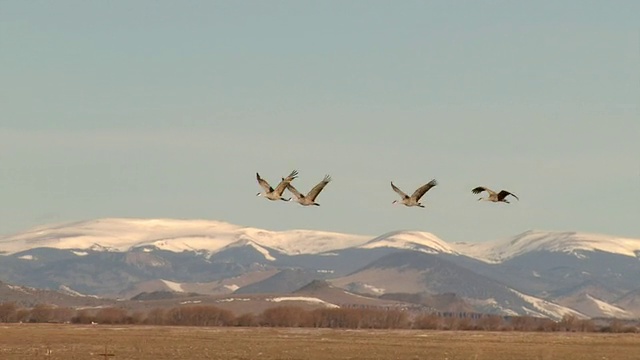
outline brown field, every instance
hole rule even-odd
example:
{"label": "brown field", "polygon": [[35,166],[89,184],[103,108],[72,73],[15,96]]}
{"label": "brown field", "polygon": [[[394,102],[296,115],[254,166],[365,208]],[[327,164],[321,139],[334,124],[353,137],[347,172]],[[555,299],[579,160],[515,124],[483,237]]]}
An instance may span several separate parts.
{"label": "brown field", "polygon": [[0,326],[0,360],[27,359],[100,359],[105,349],[115,355],[109,359],[383,359],[497,360],[510,359],[538,359],[579,360],[588,359],[609,360],[640,359],[640,335],[634,334],[494,332],[412,330],[344,330],[297,328],[221,328],[150,326],[131,326],[35,324],[10,324]]}

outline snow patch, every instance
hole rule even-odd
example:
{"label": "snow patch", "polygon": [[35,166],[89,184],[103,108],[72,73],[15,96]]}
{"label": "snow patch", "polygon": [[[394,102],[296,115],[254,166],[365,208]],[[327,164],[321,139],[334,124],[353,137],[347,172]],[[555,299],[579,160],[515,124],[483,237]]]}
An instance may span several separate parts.
{"label": "snow patch", "polygon": [[264,256],[266,260],[273,261],[277,259],[271,255],[268,250],[257,244],[250,239],[242,238],[241,239],[226,246],[216,252],[219,252],[228,249],[238,247],[250,246]]}
{"label": "snow patch", "polygon": [[264,256],[266,260],[273,261],[277,260],[276,259],[275,257],[271,256],[271,255],[268,250],[252,242],[251,241],[250,245]]}
{"label": "snow patch", "polygon": [[249,301],[252,299],[248,298],[224,298],[226,299],[220,299],[215,301],[218,302],[225,302],[242,301]]}
{"label": "snow patch", "polygon": [[535,310],[536,311],[547,317],[557,320],[561,319],[566,315],[573,315],[579,318],[584,319],[588,317],[572,309],[541,299],[521,293],[513,289],[508,289],[528,303],[532,305]]}
{"label": "snow patch", "polygon": [[368,284],[363,284],[360,286],[373,294],[380,295],[384,294],[385,293],[385,289],[376,287],[372,285]]}
{"label": "snow patch", "polygon": [[429,232],[405,231],[395,231],[377,237],[358,247],[360,248],[369,249],[381,247],[387,247],[412,250],[435,254],[436,253],[459,254],[450,245]]}
{"label": "snow patch", "polygon": [[[471,305],[484,309],[485,310],[480,312],[494,313],[496,311],[503,315],[518,316],[519,314],[515,311],[511,309],[506,308],[499,304],[495,298],[482,299],[468,298],[466,297],[463,299]],[[546,317],[541,315],[540,315],[540,317]]]}
{"label": "snow patch", "polygon": [[175,292],[184,292],[184,289],[182,288],[182,284],[166,280],[162,279],[160,280],[171,290]]}
{"label": "snow patch", "polygon": [[315,272],[320,273],[325,273],[332,274],[336,271],[333,270],[325,269],[319,269]]}
{"label": "snow patch", "polygon": [[585,252],[599,251],[637,258],[640,247],[640,239],[623,238],[599,234],[567,232],[528,231],[519,235],[505,239],[480,243],[454,243],[456,250],[466,255],[491,263],[499,263],[526,253],[543,251],[552,252],[561,252],[571,254],[581,259],[589,258]]}
{"label": "snow patch", "polygon": [[32,255],[22,255],[24,256],[20,256],[19,259],[26,260],[35,260],[36,258]]}
{"label": "snow patch", "polygon": [[30,294],[32,293],[27,290],[36,290],[32,288],[23,287],[21,286],[11,285],[7,284],[6,286],[10,289],[17,291],[19,291],[26,294]]}
{"label": "snow patch", "polygon": [[81,297],[86,297],[99,298],[98,296],[94,295],[89,295],[83,294],[79,292],[72,289],[65,285],[60,285],[59,288],[60,291],[72,296]]}
{"label": "snow patch", "polygon": [[291,301],[299,301],[311,303],[321,304],[327,307],[332,308],[339,308],[339,306],[331,303],[325,302],[325,301],[318,298],[312,297],[277,297],[275,298],[267,299],[265,300],[274,302]]}
{"label": "snow patch", "polygon": [[[548,318],[548,316],[542,313],[531,309],[525,306],[522,306],[521,308],[524,312],[525,315],[534,317],[543,318]],[[515,314],[518,315],[520,314]]]}
{"label": "snow patch", "polygon": [[224,285],[223,287],[232,291],[232,292],[235,291],[240,288],[238,285],[232,284],[230,285]]}
{"label": "snow patch", "polygon": [[187,300],[189,301],[183,301],[179,303],[181,304],[198,304],[202,302],[201,300]]}
{"label": "snow patch", "polygon": [[610,304],[606,302],[596,298],[586,293],[586,297],[595,303],[598,308],[607,316],[615,318],[628,318],[634,316],[623,309]]}

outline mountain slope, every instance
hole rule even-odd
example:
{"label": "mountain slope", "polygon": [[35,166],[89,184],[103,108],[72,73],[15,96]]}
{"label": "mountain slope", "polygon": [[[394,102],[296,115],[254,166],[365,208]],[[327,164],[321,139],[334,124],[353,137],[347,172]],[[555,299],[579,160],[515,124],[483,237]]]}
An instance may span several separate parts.
{"label": "mountain slope", "polygon": [[258,249],[262,247],[272,249],[287,255],[316,254],[350,248],[369,249],[383,247],[414,250],[433,253],[460,254],[492,263],[501,262],[532,252],[562,252],[581,256],[579,251],[598,251],[632,257],[640,256],[640,240],[597,234],[564,232],[527,231],[514,237],[481,243],[447,243],[431,233],[415,231],[394,231],[372,238],[368,236],[306,230],[272,231],[240,226],[213,220],[142,219],[107,218],[58,225],[42,226],[22,233],[0,237],[0,254],[12,254],[36,248],[48,248],[122,252],[146,247],[175,252],[190,251],[200,251],[212,254],[234,244],[252,244]]}
{"label": "mountain slope", "polygon": [[124,252],[137,247],[149,246],[174,252],[191,251],[202,251],[215,252],[237,241],[245,240],[289,254],[315,253],[357,246],[370,239],[366,236],[307,230],[294,230],[278,232],[239,226],[219,221],[203,220],[141,219],[107,218],[52,226],[40,227],[18,234],[0,237],[0,253],[10,254],[34,248],[43,247],[63,249],[87,249]]}
{"label": "mountain slope", "polygon": [[115,299],[107,299],[90,296],[86,296],[66,287],[62,287],[60,291],[39,289],[30,287],[14,285],[2,282],[0,282],[0,303],[16,303],[16,305],[23,307],[32,307],[38,304],[45,304],[66,307],[89,307],[112,306],[116,305]]}
{"label": "mountain slope", "polygon": [[457,254],[457,252],[447,243],[430,233],[413,231],[394,231],[382,235],[373,239],[357,247],[364,249],[370,249],[384,247],[411,250],[432,253],[438,253]]}
{"label": "mountain slope", "polygon": [[501,240],[470,244],[464,243],[455,244],[455,249],[465,255],[491,262],[502,262],[532,252],[559,252],[572,254],[579,257],[583,251],[593,252],[598,251],[632,257],[640,257],[640,239],[633,239],[597,234],[570,232],[527,231],[514,237]]}
{"label": "mountain slope", "polygon": [[549,301],[524,294],[513,289],[492,279],[475,273],[435,254],[411,251],[402,251],[385,256],[362,269],[344,277],[331,280],[334,285],[345,288],[351,288],[354,284],[365,285],[385,293],[423,293],[432,294],[455,293],[474,307],[475,311],[509,315],[534,315],[559,319],[569,313],[583,318],[584,315]]}
{"label": "mountain slope", "polygon": [[318,273],[319,272],[303,269],[285,269],[264,280],[239,288],[233,293],[235,294],[266,293],[290,293],[317,279],[322,279],[326,277],[326,274]]}
{"label": "mountain slope", "polygon": [[640,288],[640,240],[585,233],[529,231],[511,238],[479,244],[447,243],[431,233],[416,231],[393,231],[374,237],[305,230],[271,231],[206,220],[134,219],[99,219],[38,228],[19,234],[0,237],[0,280],[38,288],[59,289],[66,285],[69,294],[79,293],[99,296],[130,297],[142,292],[177,291],[219,295],[235,291],[257,293],[290,292],[315,279],[329,279],[333,282],[348,281],[339,285],[346,290],[375,297],[395,293],[399,296],[455,294],[478,310],[501,313],[527,313],[544,316],[565,311],[560,305],[594,316],[640,316],[634,291]]}

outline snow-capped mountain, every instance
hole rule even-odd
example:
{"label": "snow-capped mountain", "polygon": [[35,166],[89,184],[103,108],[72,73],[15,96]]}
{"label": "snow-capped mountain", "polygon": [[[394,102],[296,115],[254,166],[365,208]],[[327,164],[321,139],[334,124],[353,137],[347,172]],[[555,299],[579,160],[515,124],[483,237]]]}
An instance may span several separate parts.
{"label": "snow-capped mountain", "polygon": [[459,254],[452,246],[430,233],[413,231],[395,231],[384,234],[369,241],[362,245],[358,246],[358,248],[369,249],[384,247],[413,250],[430,253],[436,253]]}
{"label": "snow-capped mountain", "polygon": [[489,262],[502,262],[530,252],[559,252],[573,254],[577,256],[583,256],[582,251],[592,252],[597,251],[633,257],[640,257],[640,239],[634,239],[611,236],[600,234],[569,232],[558,232],[536,231],[531,230],[510,238],[487,242],[466,244],[460,243],[454,244],[455,249],[466,255]]}
{"label": "snow-capped mountain", "polygon": [[13,254],[36,248],[48,248],[122,252],[137,248],[148,247],[175,252],[196,251],[214,253],[241,241],[253,243],[255,248],[271,248],[288,255],[315,254],[350,248],[370,249],[380,247],[416,250],[435,253],[460,254],[487,262],[502,262],[530,252],[559,252],[575,254],[579,251],[598,251],[634,257],[640,256],[640,239],[624,238],[599,234],[568,232],[528,231],[513,237],[480,243],[448,243],[428,232],[412,231],[393,231],[373,238],[365,235],[306,230],[272,231],[235,225],[220,221],[205,220],[149,219],[108,218],[49,226],[43,226],[17,234],[0,237],[0,254]]}
{"label": "snow-capped mountain", "polygon": [[259,246],[271,248],[290,255],[316,253],[356,246],[364,243],[371,238],[366,236],[307,230],[271,231],[235,225],[219,221],[203,220],[151,219],[136,219],[108,218],[51,226],[41,227],[18,234],[0,237],[0,253],[10,254],[41,247],[63,249],[86,249],[122,252],[141,247],[150,247],[174,252],[191,251],[204,251],[213,253],[240,240],[250,241]]}
{"label": "snow-capped mountain", "polygon": [[[412,231],[392,231],[376,237],[353,234],[305,230],[272,231],[207,220],[135,219],[109,218],[36,228],[19,234],[0,237],[0,277],[0,281],[40,288],[69,289],[80,294],[106,296],[133,296],[138,291],[181,291],[209,294],[249,293],[277,291],[286,293],[312,280],[323,280],[376,297],[426,293],[434,296],[440,293],[455,293],[478,311],[508,314],[530,314],[555,318],[564,314],[585,314],[589,316],[640,316],[640,240],[588,233],[529,231],[510,238],[482,243],[447,243],[430,232]],[[423,267],[425,259],[435,266]]]}
{"label": "snow-capped mountain", "polygon": [[403,251],[384,256],[358,271],[347,276],[331,280],[333,284],[346,288],[353,288],[357,285],[363,287],[373,288],[386,293],[420,293],[433,294],[456,293],[481,312],[498,313],[513,315],[523,314],[560,319],[565,315],[572,315],[583,318],[587,317],[576,311],[543,299],[521,293],[494,279],[478,274],[455,263],[437,254],[431,254],[418,251]]}

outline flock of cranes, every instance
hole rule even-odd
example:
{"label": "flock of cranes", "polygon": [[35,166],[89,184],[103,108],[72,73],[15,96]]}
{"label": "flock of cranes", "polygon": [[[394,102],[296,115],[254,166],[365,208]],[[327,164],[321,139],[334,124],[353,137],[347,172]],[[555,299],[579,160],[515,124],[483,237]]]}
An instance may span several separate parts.
{"label": "flock of cranes", "polygon": [[[258,183],[265,191],[257,193],[256,196],[262,196],[273,201],[279,200],[286,201],[292,201],[293,197],[284,199],[283,194],[286,189],[295,196],[295,201],[304,206],[320,206],[314,201],[327,184],[331,181],[331,177],[327,175],[305,195],[301,193],[291,184],[293,180],[297,178],[298,174],[297,170],[293,170],[288,176],[282,179],[275,189],[256,172],[256,176]],[[424,206],[419,200],[433,187],[439,184],[435,179],[419,187],[409,196],[400,189],[391,180],[391,187],[396,193],[400,195],[401,199],[393,201],[393,204],[400,204],[408,207],[412,207],[416,206],[424,208]],[[506,190],[496,192],[484,186],[479,186],[471,190],[473,194],[478,194],[486,191],[489,196],[479,198],[478,201],[482,200],[493,202],[500,202],[509,203],[506,197],[510,195],[519,200],[516,195]]]}

